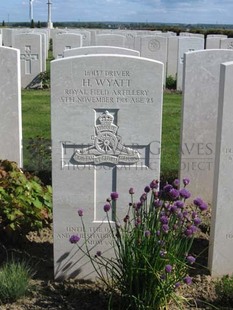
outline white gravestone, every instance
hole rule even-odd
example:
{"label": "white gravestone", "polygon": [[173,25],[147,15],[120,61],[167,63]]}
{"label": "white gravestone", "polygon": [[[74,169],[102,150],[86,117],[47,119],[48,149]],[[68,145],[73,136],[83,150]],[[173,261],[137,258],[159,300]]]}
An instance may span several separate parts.
{"label": "white gravestone", "polygon": [[233,62],[229,62],[221,65],[219,100],[218,119],[217,128],[216,151],[214,183],[214,194],[210,236],[209,255],[208,261],[211,275],[215,277],[221,277],[224,275],[233,275],[233,262],[232,258],[233,242],[233,227],[232,223],[233,215],[233,210],[232,206],[233,198],[232,183],[233,179],[232,175],[233,167],[233,142],[232,138],[233,126],[233,111],[232,107],[233,89]]}
{"label": "white gravestone", "polygon": [[105,46],[89,46],[91,47],[86,47],[74,48],[69,50],[65,50],[64,53],[64,57],[68,57],[81,55],[98,54],[119,54],[123,55],[140,56],[140,55],[139,51],[137,51],[129,49],[117,47]]}
{"label": "white gravestone", "polygon": [[95,38],[95,45],[98,46],[108,46],[125,47],[126,45],[126,37],[122,35],[114,34],[97,34]]}
{"label": "white gravestone", "polygon": [[180,37],[178,41],[178,53],[177,72],[177,90],[181,91],[182,90],[183,76],[183,69],[184,53],[199,50],[203,50],[204,48],[204,40],[203,38],[193,37],[188,37],[182,36],[184,37]]}
{"label": "white gravestone", "polygon": [[[164,72],[166,72],[167,60],[167,39],[166,37],[154,36],[142,36],[140,39],[140,53],[141,57],[143,57],[159,61],[163,63],[164,65]],[[164,74],[164,82],[165,84],[165,79],[166,77]]]}
{"label": "white gravestone", "polygon": [[42,38],[40,34],[31,34],[28,33],[24,34],[19,34],[14,36],[14,47],[20,49],[21,71],[21,86],[24,88],[28,87],[32,82],[38,75],[38,74],[42,72]]}
{"label": "white gravestone", "polygon": [[[89,239],[88,246],[93,246],[92,255],[98,250],[104,252],[110,248],[111,239],[105,213],[103,207],[111,192],[119,192],[119,198],[116,209],[116,215],[121,221],[125,215],[129,199],[128,189],[133,186],[140,196],[144,186],[154,178],[159,178],[160,170],[160,150],[161,130],[163,63],[132,56],[108,55],[93,55],[70,57],[53,61],[51,65],[51,98],[53,157],[52,161],[54,224],[54,248],[55,278],[60,279],[71,277],[77,277],[85,279],[94,279],[95,275],[86,257],[73,245],[69,243],[70,235],[77,234],[81,235],[80,245],[84,242],[82,226],[77,213],[78,208],[84,209],[84,219]],[[111,221],[115,220],[114,212],[110,216]],[[113,251],[108,251],[110,257]]]}
{"label": "white gravestone", "polygon": [[0,145],[0,159],[2,160],[7,159],[15,162],[21,167],[23,166],[22,157],[22,128],[21,105],[21,87],[20,64],[20,51],[12,48],[4,47],[0,47],[0,73],[1,71],[0,80],[0,119],[1,117],[0,126],[0,132],[1,136]]}
{"label": "white gravestone", "polygon": [[214,174],[215,146],[217,126],[217,116],[219,89],[220,63],[233,60],[233,50],[206,50],[198,52],[185,53],[184,83],[181,140],[180,165],[180,178],[189,177],[191,180],[189,187],[193,197],[199,196],[204,199],[207,203],[212,203]]}
{"label": "white gravestone", "polygon": [[73,48],[82,47],[82,36],[81,34],[63,33],[61,34],[56,35],[53,41],[53,54],[54,58],[62,58],[64,55],[64,50],[67,50]]}
{"label": "white gravestone", "polygon": [[220,48],[223,49],[233,49],[233,38],[222,38],[224,39],[220,39]]}
{"label": "white gravestone", "polygon": [[221,39],[227,38],[227,36],[225,35],[207,35],[206,42],[206,49],[219,49],[220,47],[220,43]]}
{"label": "white gravestone", "polygon": [[178,52],[178,37],[176,36],[172,36],[168,37],[168,44],[167,63],[167,77],[170,76],[172,76],[175,80],[177,76],[177,70]]}

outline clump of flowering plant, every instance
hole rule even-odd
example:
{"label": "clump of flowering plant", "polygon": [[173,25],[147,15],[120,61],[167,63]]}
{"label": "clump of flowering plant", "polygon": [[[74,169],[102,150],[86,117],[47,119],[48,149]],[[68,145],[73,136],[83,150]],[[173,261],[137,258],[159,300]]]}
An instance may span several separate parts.
{"label": "clump of flowering plant", "polygon": [[146,187],[138,200],[133,199],[135,194],[133,188],[129,188],[130,202],[121,225],[118,218],[114,230],[108,215],[112,207],[112,203],[115,205],[118,195],[117,193],[112,193],[111,197],[103,207],[109,221],[109,225],[113,240],[115,257],[110,259],[103,256],[101,249],[97,250],[95,257],[91,259],[94,266],[98,265],[100,268],[95,268],[99,276],[112,291],[120,293],[120,307],[123,309],[165,309],[171,300],[177,301],[176,294],[176,289],[183,283],[187,285],[191,285],[192,281],[188,274],[189,266],[195,264],[195,258],[191,252],[191,248],[194,237],[198,231],[202,215],[207,209],[207,205],[199,198],[194,199],[192,207],[185,205],[186,199],[190,198],[191,194],[186,187],[190,182],[187,178],[183,180],[183,188],[178,180],[174,180],[173,185],[167,183],[162,189],[158,190],[158,181],[154,180]]}

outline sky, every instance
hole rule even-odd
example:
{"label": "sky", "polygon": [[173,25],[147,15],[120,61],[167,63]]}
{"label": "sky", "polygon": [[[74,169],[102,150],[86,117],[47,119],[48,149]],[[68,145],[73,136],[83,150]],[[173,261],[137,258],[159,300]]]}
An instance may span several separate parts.
{"label": "sky", "polygon": [[[56,0],[52,0],[52,22],[73,21],[108,21],[131,22],[146,22],[177,23],[194,24],[198,23],[215,24],[233,24],[233,0],[143,0]],[[0,0],[0,21],[11,22],[22,22],[29,21],[29,0]],[[35,22],[40,21],[47,21],[48,9],[47,4],[48,0],[33,0],[33,18]]]}

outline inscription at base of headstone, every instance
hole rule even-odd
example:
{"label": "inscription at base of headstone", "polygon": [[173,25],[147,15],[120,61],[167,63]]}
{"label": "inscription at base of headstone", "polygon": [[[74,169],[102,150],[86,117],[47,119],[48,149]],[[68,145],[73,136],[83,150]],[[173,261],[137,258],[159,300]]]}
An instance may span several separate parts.
{"label": "inscription at base of headstone", "polygon": [[81,238],[80,245],[84,242],[84,232],[76,210],[81,208],[85,211],[83,217],[88,235],[88,245],[92,247],[92,256],[99,250],[109,256],[113,256],[112,246],[109,227],[103,207],[111,192],[119,192],[119,198],[117,202],[116,209],[111,212],[110,219],[113,224],[116,219],[123,220],[129,201],[128,189],[133,186],[140,196],[145,185],[153,179],[159,178],[160,170],[161,114],[162,98],[163,64],[152,60],[132,56],[112,55],[100,55],[83,56],[71,57],[53,61],[51,67],[52,103],[53,177],[54,230],[54,250],[55,278],[60,279],[75,277],[94,280],[96,276],[86,256],[73,245],[69,243],[70,235],[79,234]]}

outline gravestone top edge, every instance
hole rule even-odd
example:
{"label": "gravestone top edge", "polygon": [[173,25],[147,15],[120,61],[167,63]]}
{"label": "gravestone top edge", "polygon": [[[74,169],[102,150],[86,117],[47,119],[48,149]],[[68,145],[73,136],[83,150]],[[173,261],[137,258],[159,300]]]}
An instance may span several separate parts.
{"label": "gravestone top edge", "polygon": [[51,61],[51,63],[62,62],[66,61],[70,61],[72,59],[92,58],[99,58],[103,57],[110,58],[117,58],[134,59],[142,62],[143,61],[160,64],[160,65],[164,66],[162,62],[151,59],[144,57],[127,55],[117,54],[91,54],[89,55],[81,55],[73,56],[62,58],[56,59]]}

